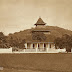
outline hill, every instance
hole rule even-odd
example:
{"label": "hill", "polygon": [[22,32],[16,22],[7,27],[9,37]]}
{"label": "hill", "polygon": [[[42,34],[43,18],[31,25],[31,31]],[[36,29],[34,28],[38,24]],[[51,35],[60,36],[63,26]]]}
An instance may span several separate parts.
{"label": "hill", "polygon": [[72,35],[72,31],[65,29],[55,26],[46,26],[43,28],[34,28],[23,30],[25,31],[16,32],[13,34],[9,34],[8,37],[9,39],[11,37],[20,39],[23,40],[21,39],[31,40],[32,36],[32,35],[31,31],[34,30],[50,30],[51,32],[51,34],[50,35],[46,35],[47,37],[50,41],[54,41],[55,38],[60,37],[65,34]]}

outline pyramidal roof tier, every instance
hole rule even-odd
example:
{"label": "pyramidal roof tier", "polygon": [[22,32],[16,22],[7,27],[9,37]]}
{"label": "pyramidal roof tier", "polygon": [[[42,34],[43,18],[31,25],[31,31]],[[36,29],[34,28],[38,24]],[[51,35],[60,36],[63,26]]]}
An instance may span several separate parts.
{"label": "pyramidal roof tier", "polygon": [[46,23],[40,18],[39,18],[35,25],[45,25]]}

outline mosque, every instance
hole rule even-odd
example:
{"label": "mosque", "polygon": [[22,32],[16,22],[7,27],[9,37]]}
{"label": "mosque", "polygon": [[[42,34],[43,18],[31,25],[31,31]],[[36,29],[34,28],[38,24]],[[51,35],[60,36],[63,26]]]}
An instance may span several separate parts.
{"label": "mosque", "polygon": [[[36,50],[38,52],[48,52],[49,49],[54,48],[54,43],[51,38],[51,42],[50,39],[46,39],[45,41],[40,41],[29,39],[31,40],[26,41],[25,46],[26,50],[33,51],[31,50]],[[34,32],[40,33],[40,32],[45,34],[46,35],[50,35],[51,33],[51,31],[47,29],[45,29],[46,24],[40,17],[38,20],[34,25],[35,25],[35,29],[30,32],[32,33],[36,33]]]}

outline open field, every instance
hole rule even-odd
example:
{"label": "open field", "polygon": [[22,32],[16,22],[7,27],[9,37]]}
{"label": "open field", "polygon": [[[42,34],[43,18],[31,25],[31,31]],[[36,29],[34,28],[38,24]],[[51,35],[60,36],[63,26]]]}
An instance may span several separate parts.
{"label": "open field", "polygon": [[72,54],[68,53],[67,55],[67,53],[63,53],[51,54],[41,54],[43,53],[38,54],[34,53],[30,54],[29,53],[27,54],[0,54],[0,66],[5,68],[3,69],[5,70],[1,71],[0,72],[72,72]]}

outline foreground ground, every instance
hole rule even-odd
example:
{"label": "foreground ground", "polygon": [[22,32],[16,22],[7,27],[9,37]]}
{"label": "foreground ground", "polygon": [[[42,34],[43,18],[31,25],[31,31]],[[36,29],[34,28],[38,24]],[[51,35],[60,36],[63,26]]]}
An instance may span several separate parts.
{"label": "foreground ground", "polygon": [[38,54],[33,54],[35,53],[31,54],[0,54],[0,67],[4,67],[5,68],[1,71],[0,72],[72,72],[72,54],[68,53],[70,54],[65,53],[53,54],[40,54],[42,53]]}

